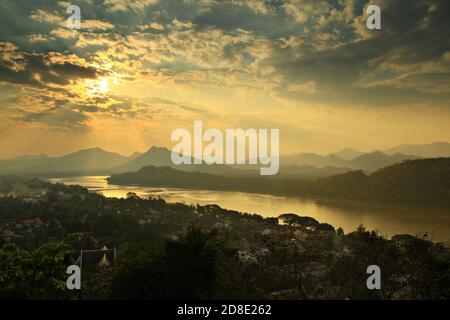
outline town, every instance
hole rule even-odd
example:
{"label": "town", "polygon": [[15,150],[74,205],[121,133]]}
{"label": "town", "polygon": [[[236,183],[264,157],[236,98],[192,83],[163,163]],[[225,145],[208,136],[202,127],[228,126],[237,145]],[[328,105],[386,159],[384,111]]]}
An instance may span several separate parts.
{"label": "town", "polygon": [[[43,298],[43,289],[55,299],[75,297],[86,299],[106,298],[181,299],[241,298],[280,299],[328,299],[445,297],[449,293],[446,278],[450,269],[450,254],[446,245],[409,235],[398,235],[389,240],[363,227],[348,233],[310,217],[289,213],[273,218],[227,210],[215,205],[188,205],[180,203],[168,203],[158,198],[143,199],[132,193],[123,199],[105,197],[88,191],[83,187],[53,184],[39,180],[6,176],[1,180],[0,217],[1,240],[0,245],[0,296],[21,296],[25,294],[31,298]],[[83,261],[82,290],[78,293],[65,289],[66,268],[81,257]],[[379,265],[383,272],[383,285],[381,290],[368,290],[366,286],[366,268],[373,264]],[[42,284],[42,274],[53,277],[55,281]],[[33,258],[44,259],[48,264],[32,265]],[[428,270],[433,267],[441,277],[431,276]],[[53,260],[42,258],[53,254],[60,258]],[[18,260],[12,257],[23,256]]]}

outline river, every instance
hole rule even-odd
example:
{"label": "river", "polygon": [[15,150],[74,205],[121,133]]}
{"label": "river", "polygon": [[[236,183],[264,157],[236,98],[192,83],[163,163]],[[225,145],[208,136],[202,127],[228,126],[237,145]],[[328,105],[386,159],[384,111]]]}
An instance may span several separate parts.
{"label": "river", "polygon": [[295,213],[299,215],[312,217],[321,222],[329,223],[336,228],[342,227],[346,233],[356,229],[358,225],[363,224],[367,229],[378,230],[387,237],[405,233],[416,235],[427,233],[429,238],[434,241],[442,241],[450,244],[450,209],[414,207],[379,203],[356,201],[340,201],[320,199],[308,199],[237,192],[198,190],[171,188],[161,188],[111,185],[106,181],[107,176],[83,176],[81,177],[59,178],[49,179],[54,183],[71,184],[83,186],[94,192],[100,193],[107,197],[126,197],[127,192],[133,192],[142,197],[160,197],[169,202],[181,202],[187,204],[215,204],[227,209],[250,213],[256,213],[266,217],[279,215],[283,213]]}

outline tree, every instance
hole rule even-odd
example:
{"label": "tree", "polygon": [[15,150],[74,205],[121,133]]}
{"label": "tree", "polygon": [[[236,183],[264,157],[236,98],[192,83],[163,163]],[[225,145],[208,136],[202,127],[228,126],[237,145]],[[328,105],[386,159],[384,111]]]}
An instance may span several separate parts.
{"label": "tree", "polygon": [[335,230],[335,228],[331,225],[327,223],[321,223],[316,226],[316,231],[330,232],[334,232]]}
{"label": "tree", "polygon": [[112,281],[112,297],[122,299],[210,299],[214,297],[216,287],[217,273],[218,248],[215,242],[215,232],[205,233],[197,229],[190,228],[185,236],[177,241],[167,241],[162,254],[154,254],[146,252],[137,253],[134,251],[126,262],[120,266]]}
{"label": "tree", "polygon": [[5,245],[0,250],[0,298],[37,299],[58,299],[68,297],[68,293],[66,287],[66,280],[67,276],[66,271],[67,266],[73,264],[72,249],[64,243],[56,243],[52,244],[46,244],[31,252],[25,251],[12,244]]}
{"label": "tree", "polygon": [[[450,295],[450,255],[447,247],[439,244],[434,244],[430,241],[411,236],[405,237],[396,236],[393,241],[385,239],[375,232],[370,232],[360,225],[357,230],[344,237],[344,241],[350,249],[350,254],[336,256],[330,268],[330,279],[337,284],[345,288],[350,298],[357,299],[389,299],[398,298],[403,299],[407,298],[424,299],[448,299]],[[367,277],[366,268],[370,265],[377,265],[381,268],[382,285],[381,290],[368,290],[365,286]]]}

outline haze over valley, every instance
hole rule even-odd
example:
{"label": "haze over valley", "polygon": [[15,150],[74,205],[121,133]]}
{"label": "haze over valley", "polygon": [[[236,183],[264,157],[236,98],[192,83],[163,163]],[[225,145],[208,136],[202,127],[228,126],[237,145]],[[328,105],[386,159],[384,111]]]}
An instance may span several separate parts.
{"label": "haze over valley", "polygon": [[[222,175],[256,175],[257,165],[209,165],[205,164],[199,165],[173,165],[171,158],[171,151],[162,147],[152,147],[143,153],[135,152],[129,156],[125,156],[98,148],[85,149],[59,157],[50,157],[44,154],[32,155],[24,155],[10,159],[0,160],[0,173],[51,174],[89,173],[94,174],[108,174],[132,171],[136,171],[145,166],[170,166],[181,171],[194,171]],[[321,177],[353,170],[363,170],[369,172],[409,159],[414,159],[436,157],[446,157],[450,155],[450,144],[446,142],[437,142],[424,145],[402,145],[383,151],[376,151],[365,153],[349,148],[336,152],[323,155],[303,152],[280,157],[280,175],[295,175],[312,178]],[[405,149],[410,153],[405,154],[397,151]],[[245,172],[241,170],[249,170],[254,172]]]}

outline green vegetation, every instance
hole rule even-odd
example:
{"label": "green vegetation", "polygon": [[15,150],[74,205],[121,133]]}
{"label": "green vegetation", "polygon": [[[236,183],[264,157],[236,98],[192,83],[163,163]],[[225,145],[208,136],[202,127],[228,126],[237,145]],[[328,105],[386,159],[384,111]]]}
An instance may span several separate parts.
{"label": "green vegetation", "polygon": [[72,254],[74,249],[63,243],[52,243],[44,245],[37,249],[32,251],[23,250],[12,244],[8,244],[0,247],[0,299],[44,299],[69,298],[69,293],[66,289],[66,269],[68,265],[73,264]]}
{"label": "green vegetation", "polygon": [[[361,226],[357,231],[350,234],[344,238],[352,255],[343,255],[336,257],[332,263],[329,274],[332,281],[344,287],[352,298],[357,299],[407,299],[413,297],[423,299],[448,299],[450,292],[450,251],[441,244],[434,244],[426,239],[403,235],[394,237],[392,241],[388,241],[376,233],[367,231]],[[368,291],[364,283],[368,276],[363,271],[367,266],[375,263],[381,268],[383,276],[382,285],[383,290]],[[355,273],[355,269],[362,271]]]}
{"label": "green vegetation", "polygon": [[[142,199],[131,193],[124,199],[106,198],[80,187],[52,184],[37,180],[9,176],[0,180],[0,187],[7,196],[0,197],[0,299],[347,299],[450,299],[450,249],[443,244],[430,242],[427,238],[401,235],[388,239],[362,228],[347,234],[326,223],[293,214],[285,214],[278,217],[285,223],[279,224],[279,220],[222,209],[218,205],[190,206],[178,203],[170,204],[160,199]],[[104,246],[117,249],[117,263],[111,267],[83,268],[81,291],[66,290],[65,281],[68,276],[65,271],[79,256],[80,250],[98,249]],[[373,264],[380,265],[382,272],[382,290],[369,291],[366,287],[366,267]],[[13,191],[21,190],[21,195],[13,195]],[[31,195],[23,195],[26,189]]]}

